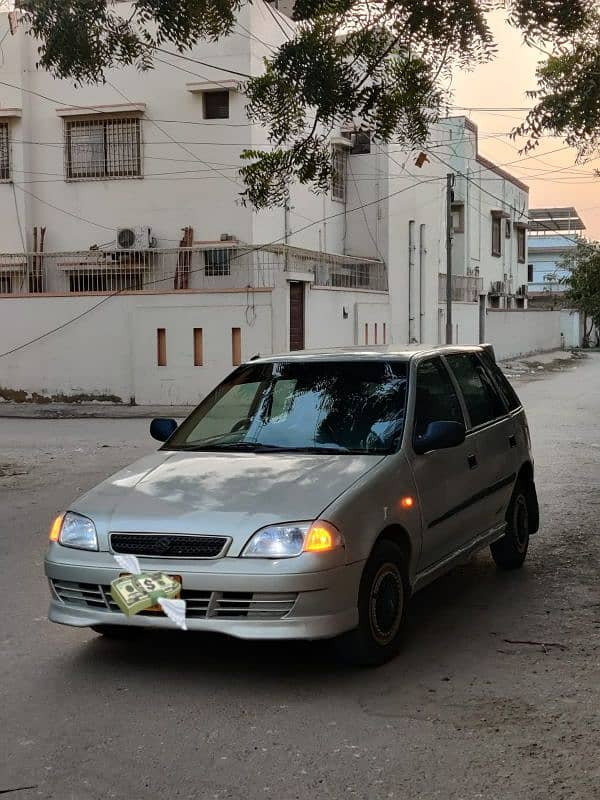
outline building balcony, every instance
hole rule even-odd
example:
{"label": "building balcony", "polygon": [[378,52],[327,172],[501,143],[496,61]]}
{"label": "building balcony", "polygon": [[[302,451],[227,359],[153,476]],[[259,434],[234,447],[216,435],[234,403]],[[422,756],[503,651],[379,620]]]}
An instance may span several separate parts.
{"label": "building balcony", "polygon": [[[467,302],[478,303],[480,294],[483,292],[483,279],[476,276],[452,275],[452,300],[456,302]],[[439,273],[439,292],[438,296],[439,302],[444,303],[446,302],[447,277],[445,273]]]}
{"label": "building balcony", "polygon": [[318,252],[280,245],[250,245],[228,241],[216,245],[166,249],[151,248],[142,250],[94,250],[51,253],[0,254],[0,296],[15,296],[49,294],[70,295],[134,292],[170,293],[180,291],[233,291],[251,288],[274,288],[288,273],[303,274],[314,286],[385,292],[388,286],[386,265],[380,261]]}

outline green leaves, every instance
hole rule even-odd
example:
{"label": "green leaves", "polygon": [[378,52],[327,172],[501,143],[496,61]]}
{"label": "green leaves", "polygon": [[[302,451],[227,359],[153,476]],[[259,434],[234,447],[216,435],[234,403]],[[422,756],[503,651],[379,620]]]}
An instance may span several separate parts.
{"label": "green leaves", "polygon": [[579,31],[569,42],[562,45],[558,53],[552,55],[539,65],[537,72],[539,88],[529,94],[536,103],[523,124],[514,131],[515,135],[527,137],[526,152],[534,149],[544,135],[549,133],[563,137],[568,144],[577,149],[580,161],[597,153],[600,146],[600,14],[596,13],[587,17],[587,27]]}
{"label": "green leaves", "polygon": [[590,318],[596,327],[600,329],[600,243],[587,240],[582,238],[573,252],[564,259],[560,266],[564,269],[569,270],[569,275],[561,280],[568,287],[567,296],[573,306]]}
{"label": "green leaves", "polygon": [[[447,87],[455,69],[471,69],[495,56],[496,46],[487,21],[489,12],[503,9],[509,24],[521,30],[525,41],[550,52],[538,69],[538,86],[530,94],[536,105],[513,135],[525,136],[530,150],[548,133],[563,136],[584,158],[600,150],[600,15],[595,0],[333,0],[295,0],[296,31],[266,60],[264,73],[246,84],[249,117],[265,129],[274,150],[268,153],[249,150],[243,154],[244,201],[258,208],[285,203],[292,180],[325,192],[332,174],[328,136],[331,131],[357,125],[370,130],[374,142],[395,142],[408,149],[424,148],[431,123],[438,119],[450,99]],[[71,77],[77,83],[103,81],[108,69],[133,65],[142,71],[152,68],[155,48],[168,42],[182,53],[202,40],[215,41],[233,31],[239,10],[252,0],[136,0],[130,6],[105,0],[20,0],[28,31],[39,40],[39,65],[59,78]]]}
{"label": "green leaves", "polygon": [[21,0],[20,8],[29,32],[40,41],[38,66],[47,70],[58,78],[71,78],[78,84],[104,81],[107,70],[113,67],[134,65],[143,70],[152,68],[153,48],[167,41],[172,42],[180,51],[190,47],[202,39],[215,40],[231,32],[243,0],[179,0],[175,3],[170,0],[135,0],[128,16],[123,16],[120,5],[107,0]]}

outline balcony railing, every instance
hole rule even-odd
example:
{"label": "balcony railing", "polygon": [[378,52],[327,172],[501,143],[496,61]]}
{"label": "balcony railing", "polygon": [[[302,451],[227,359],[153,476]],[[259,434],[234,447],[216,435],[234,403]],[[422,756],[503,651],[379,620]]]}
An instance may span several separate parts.
{"label": "balcony railing", "polygon": [[0,295],[115,293],[124,291],[145,292],[160,292],[184,290],[218,290],[275,287],[278,276],[286,272],[308,273],[316,286],[387,291],[387,271],[383,262],[324,253],[279,245],[247,245],[235,242],[225,242],[217,246],[197,246],[186,248],[131,250],[95,250],[52,253],[0,254]]}
{"label": "balcony railing", "polygon": [[[479,277],[474,276],[452,275],[452,300],[458,302],[478,302],[480,294],[483,292],[483,279]],[[447,277],[445,273],[439,273],[439,302],[446,302],[446,297]]]}

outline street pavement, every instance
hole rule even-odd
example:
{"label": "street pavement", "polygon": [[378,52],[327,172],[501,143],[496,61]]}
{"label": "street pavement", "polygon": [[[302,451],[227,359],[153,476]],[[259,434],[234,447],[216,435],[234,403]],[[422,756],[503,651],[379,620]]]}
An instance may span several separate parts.
{"label": "street pavement", "polygon": [[522,572],[497,573],[487,551],[414,597],[404,648],[399,658],[379,670],[359,670],[338,665],[325,644],[259,644],[191,634],[147,634],[135,642],[107,642],[92,632],[53,625],[46,620],[48,593],[42,567],[48,524],[74,497],[119,467],[155,449],[144,419],[0,419],[0,580],[2,619],[0,626],[0,794],[24,800],[40,797],[64,800],[187,798],[197,800],[283,800],[333,798],[558,800],[600,798],[600,621],[598,513],[600,509],[600,356],[591,356],[541,378],[520,380],[516,386],[527,407],[534,441],[543,526]]}

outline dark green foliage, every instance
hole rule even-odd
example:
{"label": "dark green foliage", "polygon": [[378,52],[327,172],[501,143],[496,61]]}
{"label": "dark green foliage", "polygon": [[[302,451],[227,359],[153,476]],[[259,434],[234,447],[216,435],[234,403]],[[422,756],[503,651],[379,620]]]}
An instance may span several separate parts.
{"label": "dark green foliage", "polygon": [[595,12],[588,17],[586,23],[563,42],[556,52],[539,65],[537,72],[538,89],[529,93],[536,105],[515,133],[528,137],[527,150],[532,150],[543,136],[549,133],[563,136],[568,144],[577,149],[581,160],[597,154],[600,146],[600,14]]}
{"label": "dark green foliage", "polygon": [[[285,203],[289,181],[298,180],[324,192],[332,175],[328,136],[329,131],[356,124],[370,130],[376,142],[396,142],[406,148],[423,147],[431,122],[440,117],[450,99],[446,86],[453,68],[471,68],[494,57],[496,50],[487,20],[490,11],[504,8],[508,22],[522,31],[524,40],[553,53],[538,69],[539,87],[532,95],[537,104],[517,133],[527,136],[529,149],[547,132],[562,135],[585,156],[600,146],[600,19],[593,0],[336,0],[296,0],[297,32],[268,58],[264,75],[249,80],[245,87],[250,117],[264,127],[274,148],[269,152],[245,151],[242,172],[247,188],[242,199],[258,208]],[[155,48],[167,43],[183,52],[200,40],[216,40],[231,32],[241,7],[252,0],[135,0],[128,15],[121,17],[123,6],[104,0],[20,0],[29,30],[40,42],[40,65],[56,76],[73,78],[77,83],[102,81],[109,68],[131,64],[142,70],[151,69]]]}
{"label": "dark green foliage", "polygon": [[[587,317],[592,322],[594,327],[600,331],[600,243],[587,240],[582,238],[573,252],[566,257],[560,265],[564,269],[569,270],[569,275],[560,281],[568,287],[567,297],[573,306]],[[588,337],[590,331],[586,331]]]}

